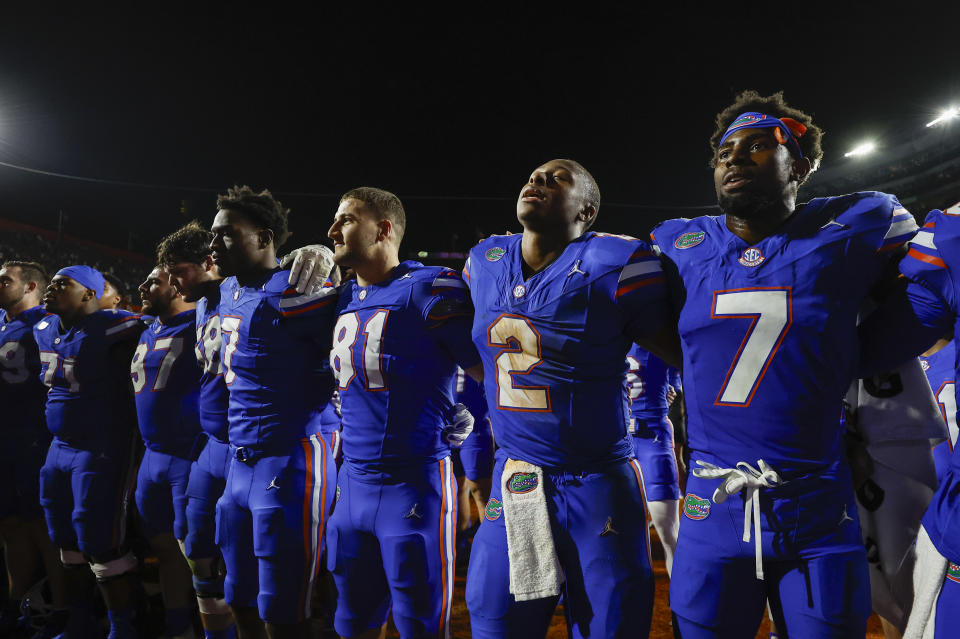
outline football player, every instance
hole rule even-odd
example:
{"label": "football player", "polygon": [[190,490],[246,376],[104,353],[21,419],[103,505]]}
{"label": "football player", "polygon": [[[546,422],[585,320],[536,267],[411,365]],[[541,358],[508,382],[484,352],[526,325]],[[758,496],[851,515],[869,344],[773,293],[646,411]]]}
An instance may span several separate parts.
{"label": "football player", "polygon": [[633,451],[643,473],[646,500],[650,515],[664,550],[668,577],[671,573],[679,526],[679,473],[674,446],[673,426],[668,416],[671,401],[670,394],[678,383],[670,367],[660,359],[635,344],[627,356],[628,368],[626,382],[630,405],[630,420],[628,430],[632,434]]}
{"label": "football player", "polygon": [[570,160],[552,160],[535,169],[520,192],[516,211],[524,233],[488,238],[471,250],[464,272],[475,309],[473,337],[483,360],[485,390],[497,446],[491,496],[472,546],[466,593],[474,637],[544,636],[562,590],[570,631],[574,637],[647,636],[654,594],[642,476],[627,435],[624,385],[625,359],[631,343],[669,335],[666,293],[660,262],[645,242],[629,237],[590,232],[601,201],[596,181],[582,165]]}
{"label": "football player", "polygon": [[[905,289],[894,291],[880,309],[865,320],[860,328],[862,370],[864,374],[889,369],[911,356],[928,349],[942,337],[954,338],[960,326],[960,217],[955,207],[946,211],[935,210],[929,213],[899,266],[908,283]],[[957,514],[960,510],[958,483],[960,479],[960,457],[954,451],[922,521],[922,527],[917,544],[917,560],[914,576],[914,603],[904,637],[932,637],[939,639],[954,636],[960,619],[960,538]],[[941,391],[937,395],[938,401],[948,407],[950,402]],[[956,349],[953,362],[954,374],[960,367]],[[957,401],[954,385],[953,411]]]}
{"label": "football player", "polygon": [[949,439],[934,446],[933,453],[938,478],[942,480],[949,466],[953,450],[956,444],[958,432],[956,394],[956,340],[940,340],[936,345],[922,354],[920,360],[949,432]]}
{"label": "football player", "polygon": [[143,529],[159,561],[159,572],[166,617],[165,637],[177,637],[191,634],[193,593],[190,570],[177,542],[186,536],[186,490],[196,443],[201,431],[198,406],[201,371],[193,352],[195,316],[194,304],[185,302],[171,285],[169,273],[159,266],[153,269],[139,288],[143,313],[156,318],[141,335],[130,365],[140,432],[146,448],[140,463],[135,497]]}
{"label": "football player", "polygon": [[337,291],[329,286],[301,293],[288,285],[289,271],[279,268],[275,250],[286,240],[288,211],[266,190],[258,193],[247,187],[236,187],[218,197],[218,211],[211,229],[212,261],[227,278],[222,282],[219,306],[223,378],[228,390],[228,437],[232,453],[224,493],[217,504],[217,540],[226,563],[225,595],[234,613],[240,636],[259,636],[261,618],[270,637],[300,637],[305,632],[313,582],[323,548],[324,528],[332,501],[335,466],[328,445],[318,433],[318,416],[330,397],[332,382],[318,364],[328,356]]}
{"label": "football player", "polygon": [[104,278],[92,267],[77,265],[63,268],[53,277],[43,298],[47,311],[57,315],[41,319],[33,328],[41,359],[40,377],[49,389],[46,405],[46,424],[54,437],[40,475],[40,502],[44,509],[50,538],[59,549],[67,576],[67,606],[71,608],[66,630],[67,636],[84,633],[91,616],[84,605],[87,564],[94,573],[108,608],[111,639],[136,636],[132,625],[131,574],[138,562],[125,544],[125,521],[128,495],[132,485],[135,411],[130,381],[130,362],[143,326],[138,315],[124,311],[99,309],[99,298],[103,296]]}
{"label": "football player", "polygon": [[444,434],[444,425],[458,418],[451,387],[458,363],[473,375],[482,376],[478,356],[470,338],[471,307],[464,282],[454,270],[399,260],[399,248],[406,225],[405,211],[396,195],[376,188],[360,187],[343,195],[328,234],[333,241],[336,264],[354,269],[357,275],[340,289],[330,362],[337,377],[340,398],[343,460],[338,480],[336,508],[330,522],[328,564],[339,592],[334,626],[340,636],[352,638],[384,637],[389,611],[401,637],[449,636],[454,574],[456,491],[448,440],[467,438],[473,419],[467,416],[456,432]]}
{"label": "football player", "polygon": [[688,478],[669,597],[682,637],[754,637],[768,597],[777,629],[790,636],[842,637],[863,636],[871,605],[867,560],[861,538],[838,406],[857,370],[856,326],[861,304],[892,264],[891,259],[917,229],[914,219],[891,194],[868,192],[796,203],[798,189],[822,159],[821,132],[808,115],[787,105],[780,94],[764,97],[747,90],[718,115],[712,139],[714,184],[723,215],[666,221],[651,234],[668,271],[681,341],[691,466],[699,466]]}
{"label": "football player", "polygon": [[55,608],[62,610],[54,616],[63,618],[63,582],[58,554],[47,534],[38,495],[39,473],[51,438],[44,421],[46,388],[38,377],[40,366],[39,352],[32,331],[33,326],[48,314],[39,302],[49,279],[42,265],[34,262],[9,261],[0,266],[0,402],[3,412],[5,446],[0,451],[0,468],[4,474],[3,490],[0,494],[0,536],[4,541],[6,566],[9,582],[9,600],[0,617],[0,633],[12,631],[20,613],[20,601],[30,587],[41,558],[47,571]]}
{"label": "football player", "polygon": [[104,292],[100,299],[100,308],[106,310],[114,310],[120,308],[125,295],[125,287],[123,282],[117,276],[110,273],[103,274],[105,282],[104,287]]}

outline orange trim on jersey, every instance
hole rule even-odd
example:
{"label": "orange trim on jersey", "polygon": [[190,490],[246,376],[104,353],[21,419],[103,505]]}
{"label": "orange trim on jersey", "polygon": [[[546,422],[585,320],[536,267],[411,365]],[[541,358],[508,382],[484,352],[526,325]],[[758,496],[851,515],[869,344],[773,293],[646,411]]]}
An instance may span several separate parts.
{"label": "orange trim on jersey", "polygon": [[328,304],[334,301],[335,297],[329,297],[329,299],[326,298],[318,302],[305,307],[290,311],[280,311],[281,315],[285,317],[296,315],[319,308]]}
{"label": "orange trim on jersey", "polygon": [[934,228],[935,226],[935,222],[929,222],[925,224],[924,223],[923,228]]}
{"label": "orange trim on jersey", "polygon": [[883,253],[891,251],[901,247],[908,241],[906,240],[900,242],[881,247],[876,251],[879,253]]}
{"label": "orange trim on jersey", "polygon": [[912,248],[907,253],[908,256],[923,262],[928,263],[941,268],[947,268],[947,266],[941,258],[924,254]]}
{"label": "orange trim on jersey", "polygon": [[629,293],[637,289],[647,285],[665,282],[665,278],[661,275],[653,278],[636,282],[618,289],[615,295],[615,299],[621,296]]}

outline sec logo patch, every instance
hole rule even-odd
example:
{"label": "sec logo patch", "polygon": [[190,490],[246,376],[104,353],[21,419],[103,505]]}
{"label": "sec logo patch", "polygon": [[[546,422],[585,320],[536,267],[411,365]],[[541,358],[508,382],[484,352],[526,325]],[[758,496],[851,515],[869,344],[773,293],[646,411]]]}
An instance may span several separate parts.
{"label": "sec logo patch", "polygon": [[683,509],[685,516],[690,519],[699,521],[704,519],[709,515],[711,506],[710,500],[701,498],[691,493],[686,496]]}
{"label": "sec logo patch", "polygon": [[738,261],[742,265],[748,267],[756,267],[765,261],[765,257],[759,249],[752,247],[745,249]]}

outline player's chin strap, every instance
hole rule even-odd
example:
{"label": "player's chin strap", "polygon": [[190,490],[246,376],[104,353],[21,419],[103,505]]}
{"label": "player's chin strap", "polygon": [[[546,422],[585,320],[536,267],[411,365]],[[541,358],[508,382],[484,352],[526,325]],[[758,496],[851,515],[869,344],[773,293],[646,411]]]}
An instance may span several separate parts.
{"label": "player's chin strap", "polygon": [[745,505],[743,542],[751,541],[751,519],[753,524],[756,565],[756,575],[759,580],[764,580],[763,570],[759,494],[759,488],[770,488],[783,484],[779,474],[762,460],[758,460],[759,470],[742,461],[737,463],[735,468],[723,468],[697,459],[696,463],[703,468],[693,469],[693,475],[699,478],[711,479],[722,478],[723,482],[715,491],[712,497],[713,502],[719,504],[725,501],[727,497],[746,489],[746,500],[751,503]]}

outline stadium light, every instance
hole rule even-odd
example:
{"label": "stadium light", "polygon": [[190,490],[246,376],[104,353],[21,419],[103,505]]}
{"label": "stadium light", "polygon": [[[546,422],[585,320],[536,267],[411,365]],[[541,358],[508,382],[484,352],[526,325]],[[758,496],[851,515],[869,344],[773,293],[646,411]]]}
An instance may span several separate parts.
{"label": "stadium light", "polygon": [[960,116],[960,108],[951,106],[941,112],[941,113],[937,118],[926,124],[926,127],[930,127],[942,122],[954,119]]}
{"label": "stadium light", "polygon": [[860,156],[868,154],[872,152],[876,149],[876,145],[872,142],[866,142],[857,146],[850,151],[844,154],[844,157]]}

